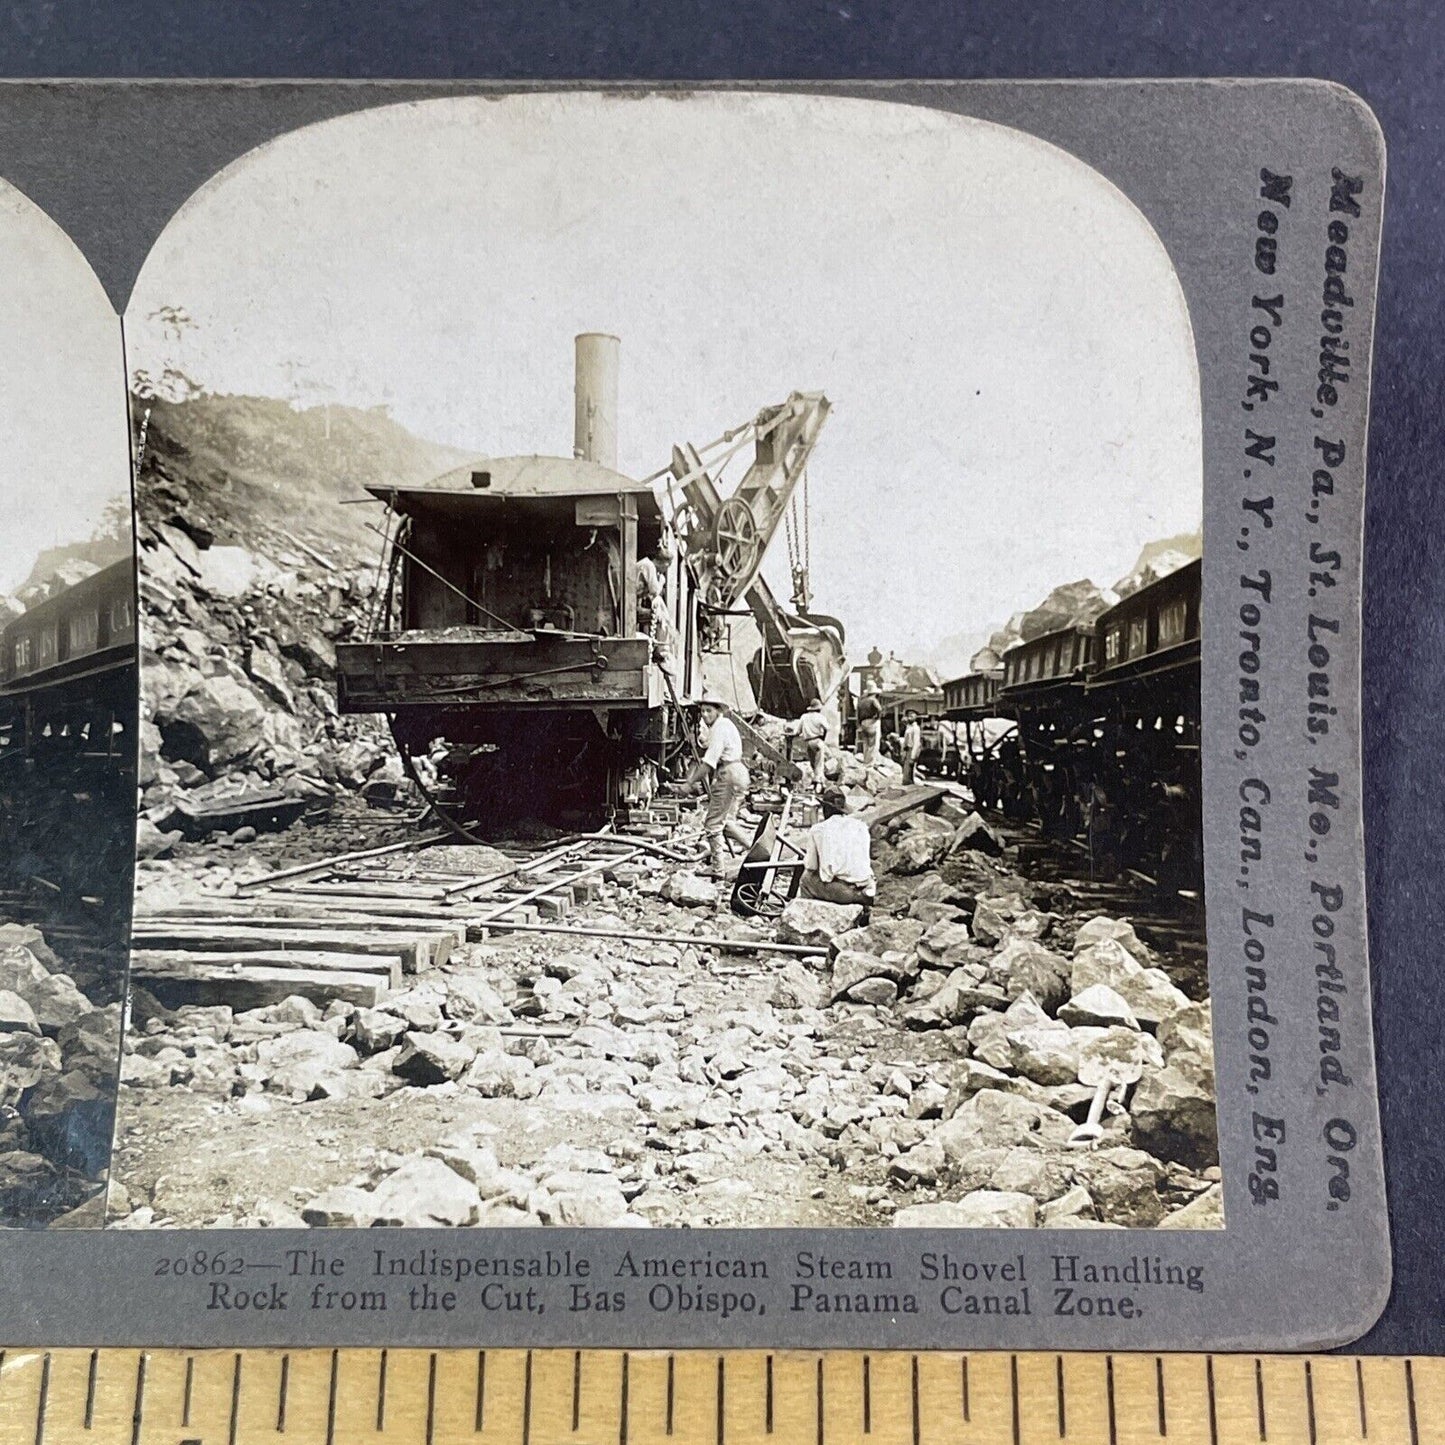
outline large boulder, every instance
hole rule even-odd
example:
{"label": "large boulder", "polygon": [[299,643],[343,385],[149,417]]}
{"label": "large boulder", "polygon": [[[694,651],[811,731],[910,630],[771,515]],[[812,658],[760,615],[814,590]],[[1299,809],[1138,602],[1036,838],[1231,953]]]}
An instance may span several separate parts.
{"label": "large boulder", "polygon": [[1005,848],[1002,838],[978,813],[972,812],[960,823],[955,831],[951,851],[965,850],[982,852],[994,856],[1001,855]]}
{"label": "large boulder", "polygon": [[1085,989],[1058,1008],[1058,1018],[1071,1026],[1081,1025],[1106,1027],[1117,1025],[1136,1030],[1141,1026],[1125,998],[1106,984],[1095,984]]}
{"label": "large boulder", "polygon": [[1161,969],[1143,966],[1116,938],[1106,938],[1075,953],[1070,974],[1070,996],[1075,997],[1096,984],[1107,985],[1125,1000],[1140,1023],[1155,1029],[1180,1010],[1189,1006],[1190,1000],[1169,979]]}
{"label": "large boulder", "polygon": [[30,1033],[17,1031],[0,1035],[0,1105],[18,1106],[21,1095],[37,1086],[45,1078],[60,1075],[63,1067],[61,1051],[56,1041]]}
{"label": "large boulder", "polygon": [[768,1001],[775,1007],[795,1009],[800,1008],[816,1009],[827,1005],[828,991],[823,979],[808,968],[804,962],[795,958],[775,957],[764,962],[773,970],[773,987]]}
{"label": "large boulder", "polygon": [[953,849],[954,837],[953,829],[946,820],[919,813],[908,815],[904,828],[891,840],[898,856],[892,867],[894,872],[909,875],[924,873],[933,869],[946,858]]}
{"label": "large boulder", "polygon": [[417,1227],[440,1226],[465,1226],[477,1224],[481,1210],[481,1200],[477,1187],[440,1160],[419,1155],[409,1160],[384,1178],[372,1194],[371,1206],[374,1224]]}
{"label": "large boulder", "polygon": [[896,997],[898,987],[913,977],[917,971],[917,962],[914,955],[891,951],[881,956],[853,950],[846,950],[837,954],[832,963],[830,990],[834,1000],[846,995],[865,980],[885,980],[893,984]]}
{"label": "large boulder", "polygon": [[627,1201],[615,1175],[575,1171],[562,1171],[547,1176],[544,1183],[548,1197],[542,1217],[545,1221],[565,1226],[600,1228],[617,1224],[628,1211]]}
{"label": "large boulder", "polygon": [[475,1057],[475,1051],[455,1036],[438,1031],[406,1033],[400,1051],[393,1065],[393,1071],[397,1076],[422,1086],[439,1084],[458,1078],[468,1069]]}
{"label": "large boulder", "polygon": [[1038,943],[1024,937],[1012,936],[994,956],[990,964],[990,976],[1004,987],[1009,997],[1015,999],[1026,993],[1031,994],[1048,1013],[1052,1014],[1070,997],[1070,962]]}
{"label": "large boulder", "polygon": [[1222,1186],[1216,1183],[1178,1210],[1166,1216],[1157,1227],[1163,1229],[1216,1229],[1224,1227]]}
{"label": "large boulder", "polygon": [[1101,1030],[1060,1028],[1056,1026],[1036,1025],[1008,1032],[1007,1037],[1013,1070],[1040,1085],[1062,1085],[1075,1082],[1078,1078],[1082,1051],[1090,1036],[1100,1034]]}
{"label": "large boulder", "polygon": [[344,1091],[344,1086],[335,1085],[335,1076],[356,1067],[358,1059],[357,1051],[330,1033],[316,1029],[298,1028],[257,1043],[257,1062],[267,1090],[302,1099],[334,1095]]}
{"label": "large boulder", "polygon": [[225,672],[211,677],[198,677],[190,690],[178,701],[168,715],[157,714],[164,741],[166,757],[185,761],[211,774],[249,756],[266,741],[269,710],[258,695]]}
{"label": "large boulder", "polygon": [[35,941],[0,948],[0,989],[16,995],[32,1010],[41,1031],[53,1035],[91,1011],[93,1006],[68,975],[47,967],[47,961],[54,962],[54,955],[42,946],[38,954]]}
{"label": "large boulder", "polygon": [[944,919],[932,923],[917,941],[916,947],[919,958],[927,966],[938,968],[951,968],[976,960],[984,955],[973,943],[968,925],[964,921]]}
{"label": "large boulder", "polygon": [[880,955],[891,952],[909,953],[914,950],[924,932],[924,926],[919,920],[882,915],[863,927],[855,927],[834,937],[831,948],[837,952],[848,950]]}
{"label": "large boulder", "polygon": [[276,653],[259,644],[253,643],[249,650],[247,671],[260,690],[275,703],[291,713],[296,712],[296,703],[280,659]]}
{"label": "large boulder", "polygon": [[1129,1227],[1154,1227],[1163,1217],[1166,1208],[1158,1189],[1165,1177],[1164,1167],[1149,1154],[1139,1149],[1120,1145],[1095,1151],[1081,1151],[1074,1163],[1075,1180],[1087,1189],[1103,1218]]}
{"label": "large boulder", "polygon": [[779,941],[790,944],[827,948],[839,936],[856,928],[862,916],[862,909],[856,905],[837,904],[812,899],[794,898],[787,903],[778,921],[777,934]]}
{"label": "large boulder", "polygon": [[897,1212],[894,1218],[895,1228],[1032,1228],[1036,1225],[1037,1205],[1029,1194],[988,1189],[972,1191],[956,1201],[943,1201],[907,1206]]}
{"label": "large boulder", "polygon": [[1116,919],[1106,915],[1098,915],[1088,920],[1080,926],[1075,936],[1074,951],[1075,955],[1104,941],[1113,941],[1118,943],[1144,967],[1153,966],[1155,960],[1149,949],[1139,938],[1131,923],[1124,919]]}
{"label": "large boulder", "polygon": [[1133,1141],[1160,1159],[1178,1162],[1195,1171],[1218,1163],[1217,1121],[1212,1070],[1195,1056],[1177,1050],[1165,1068],[1146,1073],[1136,1088],[1130,1106]]}
{"label": "large boulder", "polygon": [[483,1097],[525,1099],[533,1098],[542,1087],[536,1077],[536,1066],[526,1057],[510,1054],[497,1048],[478,1054],[462,1077],[463,1084]]}
{"label": "large boulder", "polygon": [[668,901],[683,907],[713,908],[718,904],[718,886],[715,882],[689,870],[683,869],[672,874],[665,882],[661,896]]}
{"label": "large boulder", "polygon": [[950,1118],[938,1125],[930,1136],[931,1141],[941,1146],[950,1164],[966,1159],[975,1152],[989,1148],[1011,1148],[1024,1144],[1047,1147],[1065,1144],[1073,1129],[1073,1122],[1067,1116],[1018,1096],[993,1089],[985,1089],[975,1094]]}
{"label": "large boulder", "polygon": [[[952,970],[938,987],[926,996],[913,1003],[903,1012],[902,1021],[907,1028],[919,1030],[952,1026],[966,1022],[982,1012],[1001,1009],[1007,1001],[1001,990],[980,980],[974,967],[964,966]],[[938,978],[938,974],[924,974],[923,979]]]}
{"label": "large boulder", "polygon": [[1192,1003],[1178,1011],[1160,1025],[1157,1036],[1166,1058],[1179,1051],[1185,1051],[1206,1059],[1213,1059],[1213,1045],[1211,1003],[1207,1001]]}
{"label": "large boulder", "polygon": [[447,1016],[455,1020],[488,1024],[511,1023],[513,1016],[501,994],[487,980],[473,973],[449,975],[446,979],[447,998],[444,1007]]}

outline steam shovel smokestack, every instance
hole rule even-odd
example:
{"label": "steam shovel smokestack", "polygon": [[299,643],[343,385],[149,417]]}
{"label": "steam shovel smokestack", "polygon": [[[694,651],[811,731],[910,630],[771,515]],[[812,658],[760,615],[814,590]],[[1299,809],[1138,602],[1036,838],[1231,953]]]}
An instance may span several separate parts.
{"label": "steam shovel smokestack", "polygon": [[574,455],[600,464],[615,471],[617,467],[617,403],[620,341],[616,336],[602,333],[582,333],[575,337],[575,414]]}

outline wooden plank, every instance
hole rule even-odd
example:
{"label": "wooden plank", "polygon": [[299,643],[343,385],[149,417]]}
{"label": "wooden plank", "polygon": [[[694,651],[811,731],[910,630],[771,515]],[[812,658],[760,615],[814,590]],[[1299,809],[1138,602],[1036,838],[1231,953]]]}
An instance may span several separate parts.
{"label": "wooden plank", "polygon": [[[361,931],[347,930],[333,926],[307,930],[292,928],[282,931],[241,927],[221,927],[209,924],[166,926],[145,924],[132,930],[132,948],[151,950],[179,949],[196,952],[257,952],[276,949],[286,953],[348,953],[398,958],[404,973],[423,971],[439,961],[433,957],[434,938],[418,935],[379,935]],[[441,946],[449,952],[450,940],[440,940]]]}
{"label": "wooden plank", "polygon": [[204,961],[205,966],[239,972],[244,969],[265,968],[281,971],[291,970],[317,973],[346,972],[378,977],[391,988],[400,987],[402,975],[400,960],[394,956],[382,956],[337,952],[288,953],[282,950],[247,952],[193,952],[189,950],[136,950],[131,953],[131,976],[154,975],[157,970],[181,970]]}
{"label": "wooden plank", "polygon": [[876,802],[853,815],[863,821],[871,829],[888,823],[908,813],[919,810],[934,811],[950,793],[945,786],[931,784],[919,784],[902,790],[895,796],[881,798]]}
{"label": "wooden plank", "polygon": [[337,929],[389,938],[422,937],[434,943],[433,965],[445,962],[453,949],[466,941],[465,923],[454,915],[443,920],[414,916],[378,916],[356,913],[318,913],[309,909],[306,916],[274,916],[204,912],[192,913],[177,911],[136,916],[135,930],[197,929],[202,927],[251,929],[272,932],[326,933]]}
{"label": "wooden plank", "polygon": [[211,918],[225,914],[243,916],[255,908],[254,918],[350,919],[412,923],[428,929],[443,929],[463,923],[465,914],[452,906],[436,900],[411,902],[355,896],[349,906],[344,903],[334,906],[303,896],[276,893],[263,895],[259,898],[191,899],[169,904],[153,913],[146,911],[136,913],[137,920],[155,916]]}
{"label": "wooden plank", "polygon": [[386,979],[375,972],[281,968],[249,964],[238,970],[190,955],[176,955],[176,962],[133,974],[136,980],[170,1006],[182,1004],[227,1004],[239,1011],[277,1003],[292,995],[301,995],[322,1006],[337,998],[360,1007],[374,1007],[390,992]]}

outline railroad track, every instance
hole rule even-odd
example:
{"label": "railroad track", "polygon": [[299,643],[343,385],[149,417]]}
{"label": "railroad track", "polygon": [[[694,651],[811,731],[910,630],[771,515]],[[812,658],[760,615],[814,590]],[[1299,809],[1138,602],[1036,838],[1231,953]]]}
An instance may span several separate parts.
{"label": "railroad track", "polygon": [[239,1009],[257,1008],[297,994],[323,1005],[336,1000],[370,1008],[407,978],[443,964],[457,947],[518,928],[560,926],[573,908],[596,899],[604,882],[623,880],[649,856],[691,862],[685,839],[672,843],[682,817],[675,803],[662,803],[620,826],[564,840],[539,850],[511,847],[475,851],[488,862],[481,871],[446,834],[421,837],[288,868],[239,885],[235,897],[200,895],[136,911],[132,930],[131,979],[171,1003],[226,1004]]}

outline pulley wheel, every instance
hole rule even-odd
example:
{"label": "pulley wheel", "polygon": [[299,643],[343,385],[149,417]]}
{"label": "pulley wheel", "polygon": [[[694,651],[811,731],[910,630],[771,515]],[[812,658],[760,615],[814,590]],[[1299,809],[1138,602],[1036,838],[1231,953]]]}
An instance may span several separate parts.
{"label": "pulley wheel", "polygon": [[755,518],[745,502],[735,496],[722,505],[715,522],[714,539],[719,568],[725,577],[735,583],[747,578],[755,569],[761,555],[762,545]]}

